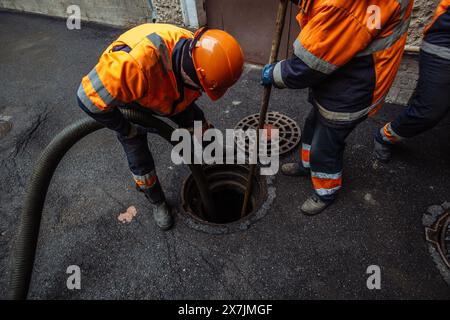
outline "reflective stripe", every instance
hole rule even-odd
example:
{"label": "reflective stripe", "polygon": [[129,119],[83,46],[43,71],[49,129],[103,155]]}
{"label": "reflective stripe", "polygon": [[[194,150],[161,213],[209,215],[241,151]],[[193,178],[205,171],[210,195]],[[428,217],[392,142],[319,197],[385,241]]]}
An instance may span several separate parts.
{"label": "reflective stripe", "polygon": [[321,72],[325,74],[330,74],[339,68],[337,66],[317,57],[306,49],[303,46],[298,39],[294,43],[294,54],[300,59],[309,67],[314,70]]}
{"label": "reflective stripe", "polygon": [[275,83],[278,88],[287,88],[287,86],[284,82],[282,77],[281,68],[281,63],[285,60],[278,62],[275,66],[273,70],[273,79]]}
{"label": "reflective stripe", "polygon": [[370,113],[370,111],[374,109],[381,104],[384,99],[384,97],[374,104],[362,110],[356,112],[350,113],[335,112],[327,110],[322,106],[315,100],[314,101],[317,106],[320,113],[324,118],[333,121],[342,121],[344,122],[355,121],[362,118],[366,116]]}
{"label": "reflective stripe", "polygon": [[337,192],[341,187],[341,186],[330,189],[315,189],[315,192],[320,196],[324,196],[331,195]]}
{"label": "reflective stripe", "polygon": [[385,142],[394,143],[398,142],[404,139],[404,138],[395,133],[393,129],[392,128],[391,123],[387,123],[385,126],[380,129],[380,133],[382,137]]}
{"label": "reflective stripe", "polygon": [[159,57],[162,63],[165,74],[172,70],[172,67],[168,49],[164,41],[158,34],[154,33],[151,34],[146,37],[153,43],[153,44],[157,49],[159,53]]}
{"label": "reflective stripe", "polygon": [[310,168],[310,155],[311,145],[310,145],[303,143],[302,144],[301,155],[302,163],[305,168]]}
{"label": "reflective stripe", "polygon": [[311,145],[303,143],[302,144],[302,149],[309,151],[311,150]]}
{"label": "reflective stripe", "polygon": [[154,170],[149,173],[144,175],[137,175],[133,174],[133,178],[138,186],[142,189],[148,189],[154,186],[157,180],[156,172]]}
{"label": "reflective stripe", "polygon": [[384,38],[376,39],[369,44],[363,51],[359,52],[356,56],[358,57],[370,55],[376,52],[382,51],[390,47],[398,41],[408,30],[411,20],[411,16],[406,20],[402,21],[394,30],[392,34]]}
{"label": "reflective stripe", "polygon": [[447,60],[450,60],[450,48],[443,47],[424,41],[423,41],[421,46],[421,50],[428,53],[435,55]]}
{"label": "reflective stripe", "polygon": [[336,192],[341,188],[342,180],[342,172],[337,173],[333,174],[318,172],[311,172],[311,176],[315,191],[318,195],[323,196],[334,194]]}
{"label": "reflective stripe", "polygon": [[330,179],[337,180],[341,178],[342,176],[342,172],[334,174],[331,174],[319,172],[311,172],[311,176],[316,178],[323,179]]}
{"label": "reflective stripe", "polygon": [[111,106],[117,106],[121,104],[119,101],[114,98],[103,84],[97,72],[95,66],[88,75],[88,77],[94,89],[97,93],[100,98],[102,99],[106,106],[110,107]]}
{"label": "reflective stripe", "polygon": [[83,104],[90,112],[95,113],[99,113],[104,112],[93,104],[93,103],[87,96],[84,89],[83,84],[80,84],[79,89],[78,87],[77,95],[80,100]]}

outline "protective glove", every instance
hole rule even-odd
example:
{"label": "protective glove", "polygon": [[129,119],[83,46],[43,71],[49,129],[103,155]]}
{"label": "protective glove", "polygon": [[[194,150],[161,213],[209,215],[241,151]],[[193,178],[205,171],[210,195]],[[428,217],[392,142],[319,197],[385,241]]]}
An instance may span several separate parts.
{"label": "protective glove", "polygon": [[273,83],[273,75],[272,77],[274,66],[275,68],[275,63],[271,64],[267,64],[263,67],[261,77],[261,85],[266,86],[271,86]]}

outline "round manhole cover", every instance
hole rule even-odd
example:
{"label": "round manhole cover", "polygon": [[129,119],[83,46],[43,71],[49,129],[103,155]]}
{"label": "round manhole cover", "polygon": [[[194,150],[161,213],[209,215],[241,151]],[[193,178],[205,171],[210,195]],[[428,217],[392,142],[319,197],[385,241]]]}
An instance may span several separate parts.
{"label": "round manhole cover", "polygon": [[423,223],[425,227],[425,233],[426,239],[429,244],[429,250],[436,265],[446,281],[450,286],[450,203],[445,203],[440,206],[433,206],[429,208],[427,213],[423,216]]}
{"label": "round manhole cover", "polygon": [[[279,155],[286,154],[295,148],[299,144],[301,136],[301,130],[295,121],[285,115],[278,112],[269,112],[267,115],[266,125],[265,127],[268,131],[268,139],[269,143],[268,147],[270,150],[274,150],[270,142],[270,129],[279,129],[279,146],[278,151]],[[250,129],[256,130],[258,128],[259,120],[259,114],[252,114],[239,121],[234,130],[243,130],[244,132]],[[254,142],[251,137],[245,137],[245,139],[236,139],[236,141],[238,148],[248,153],[250,142]]]}

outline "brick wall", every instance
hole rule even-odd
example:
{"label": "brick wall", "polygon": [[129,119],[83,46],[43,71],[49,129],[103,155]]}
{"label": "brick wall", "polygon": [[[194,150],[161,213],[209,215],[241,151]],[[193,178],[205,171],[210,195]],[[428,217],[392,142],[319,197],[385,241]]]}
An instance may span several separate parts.
{"label": "brick wall", "polygon": [[398,73],[394,83],[387,97],[387,102],[395,103],[403,105],[406,105],[415,88],[417,82],[418,74],[418,55],[405,54],[403,59]]}

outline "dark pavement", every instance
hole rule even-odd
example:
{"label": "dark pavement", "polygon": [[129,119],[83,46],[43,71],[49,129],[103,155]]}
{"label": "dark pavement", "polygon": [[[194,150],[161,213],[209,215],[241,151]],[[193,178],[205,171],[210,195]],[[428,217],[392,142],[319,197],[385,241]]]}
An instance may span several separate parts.
{"label": "dark pavement", "polygon": [[[345,158],[345,186],[337,202],[321,216],[309,217],[300,214],[300,206],[311,191],[310,180],[277,175],[272,182],[276,196],[267,214],[247,230],[227,235],[212,235],[193,230],[177,217],[177,226],[167,234],[158,230],[151,218],[151,206],[134,190],[123,152],[112,133],[103,129],[81,141],[67,154],[57,171],[47,196],[30,298],[191,299],[328,298],[370,299],[393,298],[450,298],[450,289],[441,277],[428,253],[421,218],[428,207],[450,199],[450,122],[448,118],[432,131],[404,143],[390,165],[381,165],[372,160],[372,137],[375,130],[402,109],[388,104],[373,118],[362,124],[349,138]],[[83,24],[80,31],[68,31],[63,20],[0,12],[0,116],[10,116],[14,127],[0,142],[0,297],[6,295],[9,272],[9,259],[24,198],[24,188],[41,151],[60,130],[85,115],[76,106],[75,93],[81,78],[94,66],[100,53],[120,34],[121,30]],[[231,128],[243,117],[258,111],[261,91],[257,70],[248,68],[242,79],[220,102],[213,103],[202,97],[200,103],[209,118],[219,129]],[[154,135],[151,142],[160,177],[170,202],[176,207],[180,201],[181,183],[189,173],[186,167],[175,166],[171,163],[169,145]],[[309,110],[305,90],[274,91],[270,110],[278,110],[302,123]],[[66,267],[76,264],[82,268],[82,290],[72,292],[66,288]],[[382,289],[371,291],[366,288],[366,268],[373,264],[381,266]],[[130,224],[121,224],[116,217],[132,205],[136,206],[139,214]],[[297,157],[293,154],[281,162]]]}

